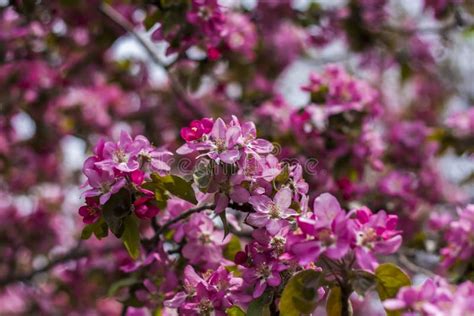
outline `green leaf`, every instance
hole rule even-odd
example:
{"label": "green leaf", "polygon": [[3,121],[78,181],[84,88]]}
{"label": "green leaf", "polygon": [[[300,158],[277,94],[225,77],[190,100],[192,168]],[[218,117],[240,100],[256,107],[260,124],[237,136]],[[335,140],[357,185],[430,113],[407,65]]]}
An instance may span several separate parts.
{"label": "green leaf", "polygon": [[341,293],[341,288],[339,287],[332,287],[330,291],[327,301],[326,306],[326,312],[327,316],[341,316],[342,314]]}
{"label": "green leaf", "polygon": [[[385,299],[397,297],[396,296],[398,292],[401,287],[411,285],[411,281],[408,275],[397,266],[393,264],[389,263],[385,263],[378,266],[375,271],[375,275],[377,279],[376,287],[378,295],[383,302]],[[388,316],[392,316],[399,315],[399,312],[386,311]]]}
{"label": "green leaf", "polygon": [[288,181],[289,177],[289,168],[288,164],[285,164],[282,170],[279,175],[274,179],[275,183],[280,185],[284,184]]}
{"label": "green leaf", "polygon": [[131,213],[131,200],[130,193],[126,189],[122,189],[117,193],[111,196],[109,200],[102,206],[103,212],[103,217],[108,226],[117,238],[120,238],[123,233],[124,229],[123,221],[125,217]]}
{"label": "green leaf", "polygon": [[122,304],[126,306],[139,307],[143,307],[145,304],[145,302],[140,300],[133,294],[132,295],[132,296],[124,300],[119,300]]}
{"label": "green leaf", "polygon": [[388,298],[393,298],[397,295],[398,291],[401,287],[411,285],[411,281],[408,275],[397,266],[393,264],[389,263],[385,263],[378,266],[375,271],[375,275],[377,278],[377,291],[382,301]]}
{"label": "green leaf", "polygon": [[328,86],[324,85],[320,87],[319,90],[311,93],[311,102],[317,104],[321,104],[325,103],[329,90]]}
{"label": "green leaf", "polygon": [[305,270],[296,274],[289,280],[284,289],[280,301],[279,306],[280,312],[282,316],[298,316],[301,314],[310,314],[316,307],[319,299],[317,291],[321,284],[322,278],[322,274],[314,270]]}
{"label": "green leaf", "polygon": [[226,309],[226,315],[231,316],[246,316],[246,314],[244,313],[240,307],[233,305],[235,306],[229,307],[231,308]]}
{"label": "green leaf", "polygon": [[139,257],[140,253],[140,236],[139,232],[138,219],[133,214],[124,219],[124,230],[123,234],[121,238],[131,258],[135,260]]}
{"label": "green leaf", "polygon": [[102,216],[99,220],[94,223],[88,225],[83,228],[81,235],[81,239],[86,240],[90,238],[92,234],[93,232],[97,239],[101,239],[108,236],[108,227],[103,218]]}
{"label": "green leaf", "polygon": [[81,233],[81,239],[86,240],[90,238],[93,232],[94,228],[93,225],[95,224],[87,224],[83,229]]}
{"label": "green leaf", "polygon": [[272,300],[272,294],[269,292],[264,292],[260,297],[251,301],[248,307],[246,316],[270,316],[270,311],[269,306]]}
{"label": "green leaf", "polygon": [[227,221],[226,215],[226,211],[225,210],[219,214],[219,216],[222,222],[224,231],[224,238],[230,233],[230,229],[229,225]]}
{"label": "green leaf", "polygon": [[129,287],[139,282],[138,281],[135,277],[128,277],[130,278],[125,278],[117,281],[113,283],[112,284],[109,289],[108,292],[108,296],[114,296],[117,292],[119,290],[122,288],[127,287]]}
{"label": "green leaf", "polygon": [[364,296],[367,292],[373,289],[376,285],[376,280],[377,280],[375,275],[367,271],[363,270],[354,270],[350,280],[352,286],[356,293],[360,295],[360,296]]}
{"label": "green leaf", "polygon": [[207,190],[211,181],[212,177],[212,166],[209,162],[202,160],[200,160],[196,166],[193,173],[193,178],[194,182],[198,187],[201,192],[207,192]]}
{"label": "green leaf", "polygon": [[162,177],[156,174],[152,174],[152,178],[154,182],[158,182],[168,191],[172,194],[176,196],[193,204],[197,204],[197,202],[194,191],[191,184],[182,178],[178,176],[173,175],[169,175]]}
{"label": "green leaf", "polygon": [[229,260],[233,261],[237,252],[241,251],[241,247],[240,240],[237,236],[233,235],[230,241],[225,247],[223,253],[224,257]]}

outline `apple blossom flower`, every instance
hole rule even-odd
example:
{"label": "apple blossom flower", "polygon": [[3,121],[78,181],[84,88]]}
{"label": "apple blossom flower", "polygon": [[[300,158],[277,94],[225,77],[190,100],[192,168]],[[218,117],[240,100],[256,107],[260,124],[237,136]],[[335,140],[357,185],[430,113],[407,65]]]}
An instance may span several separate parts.
{"label": "apple blossom flower", "polygon": [[261,296],[267,287],[268,286],[272,287],[276,287],[281,284],[281,279],[280,272],[287,269],[285,265],[277,260],[268,258],[262,254],[257,254],[252,257],[252,265],[248,268],[245,269],[242,276],[244,281],[247,286],[253,287],[253,298],[257,298]]}
{"label": "apple blossom flower", "polygon": [[79,215],[83,216],[83,221],[85,224],[89,224],[94,223],[99,217],[100,219],[100,206],[97,202],[97,199],[91,197],[87,197],[86,200],[86,205],[79,208]]}
{"label": "apple blossom flower", "polygon": [[183,256],[188,259],[191,264],[202,264],[207,267],[212,268],[225,261],[222,254],[222,246],[228,243],[229,238],[224,238],[224,231],[216,230],[212,221],[207,215],[199,213],[192,216],[184,229],[186,243],[183,248],[182,251]]}
{"label": "apple blossom flower", "polygon": [[319,256],[323,254],[332,259],[341,259],[349,250],[349,233],[346,216],[335,197],[327,193],[323,193],[314,200],[313,212],[304,217],[297,218],[298,225],[303,235],[295,235],[295,239],[292,243],[290,252],[294,254],[301,265],[305,265],[316,260]]}
{"label": "apple blossom flower", "polygon": [[350,223],[354,224],[351,230],[354,235],[354,250],[358,265],[363,269],[374,271],[378,264],[374,254],[391,254],[397,251],[401,244],[402,240],[400,233],[396,228],[398,217],[395,215],[387,215],[384,211],[380,211],[374,214],[367,208],[362,208],[352,212],[356,219]]}
{"label": "apple blossom flower", "polygon": [[283,220],[287,219],[298,214],[297,212],[289,208],[292,200],[292,193],[290,189],[285,187],[279,190],[272,199],[265,195],[259,195],[250,197],[249,202],[254,208],[255,212],[250,214],[247,218],[247,223],[256,227],[264,227],[271,233],[276,233],[283,225]]}

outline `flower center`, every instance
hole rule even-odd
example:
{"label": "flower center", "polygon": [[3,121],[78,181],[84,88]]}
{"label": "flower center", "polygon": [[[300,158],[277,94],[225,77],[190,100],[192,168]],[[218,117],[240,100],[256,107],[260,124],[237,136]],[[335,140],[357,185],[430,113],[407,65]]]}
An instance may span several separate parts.
{"label": "flower center", "polygon": [[204,244],[209,244],[211,241],[210,235],[204,233],[200,235],[199,240]]}
{"label": "flower center", "polygon": [[110,191],[111,187],[110,188],[110,184],[106,183],[102,183],[100,186],[100,190],[102,193],[106,193]]}
{"label": "flower center", "polygon": [[200,316],[201,315],[206,316],[211,315],[211,313],[213,310],[214,309],[212,303],[209,299],[205,298],[200,301],[198,307]]}
{"label": "flower center", "polygon": [[329,246],[333,244],[335,241],[335,239],[330,229],[326,228],[324,228],[318,232],[318,238],[325,246]]}
{"label": "flower center", "polygon": [[285,250],[285,246],[286,240],[283,236],[274,236],[270,241],[270,245],[277,255],[279,255],[283,254]]}
{"label": "flower center", "polygon": [[199,17],[206,21],[209,20],[212,14],[211,10],[207,7],[201,7],[199,10],[199,14],[198,12]]}
{"label": "flower center", "polygon": [[262,264],[256,269],[256,273],[258,277],[258,278],[265,279],[269,278],[271,275],[271,269],[268,265],[264,264]]}
{"label": "flower center", "polygon": [[272,204],[269,209],[269,215],[271,219],[279,219],[280,217],[281,211],[279,207],[277,205],[273,204]]}
{"label": "flower center", "polygon": [[368,228],[363,232],[358,232],[357,237],[357,244],[364,247],[371,249],[374,247],[373,243],[378,240],[378,236],[376,232],[373,228]]}
{"label": "flower center", "polygon": [[88,207],[88,212],[89,216],[95,216],[97,213],[97,209],[94,207]]}
{"label": "flower center", "polygon": [[123,163],[128,161],[128,156],[122,149],[118,149],[114,154],[114,161],[118,163]]}
{"label": "flower center", "polygon": [[225,140],[221,138],[219,138],[215,140],[215,144],[218,152],[221,152],[225,150]]}

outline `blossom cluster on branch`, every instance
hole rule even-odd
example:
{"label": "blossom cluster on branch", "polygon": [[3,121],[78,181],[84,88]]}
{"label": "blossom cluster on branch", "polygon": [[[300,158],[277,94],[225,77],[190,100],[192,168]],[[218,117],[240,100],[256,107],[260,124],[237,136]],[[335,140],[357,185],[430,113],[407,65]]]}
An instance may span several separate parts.
{"label": "blossom cluster on branch", "polygon": [[473,315],[473,210],[474,94],[469,56],[474,36],[474,8],[470,0],[369,0],[323,1],[270,0],[246,1],[208,0],[0,1],[0,259],[0,315],[316,315]]}

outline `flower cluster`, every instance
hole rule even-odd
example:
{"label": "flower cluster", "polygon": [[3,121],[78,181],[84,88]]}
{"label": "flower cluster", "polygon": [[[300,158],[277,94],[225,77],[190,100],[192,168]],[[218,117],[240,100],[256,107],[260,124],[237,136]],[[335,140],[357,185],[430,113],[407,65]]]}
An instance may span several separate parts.
{"label": "flower cluster", "polygon": [[403,316],[410,316],[414,315],[427,316],[450,315],[470,315],[474,313],[474,283],[467,281],[457,286],[450,285],[444,280],[440,278],[428,279],[420,286],[416,287],[412,286],[402,288],[398,293],[396,298],[387,300],[383,303],[385,308],[392,311],[401,311]]}
{"label": "flower cluster", "polygon": [[474,204],[470,204],[463,208],[459,208],[457,212],[459,219],[450,222],[444,235],[444,238],[446,242],[446,246],[441,250],[441,254],[443,257],[443,266],[448,268],[459,262],[466,260],[468,260],[474,256]]}
{"label": "flower cluster", "polygon": [[222,266],[214,271],[210,271],[202,276],[198,275],[192,266],[187,265],[184,270],[184,288],[182,292],[178,292],[173,298],[164,302],[166,307],[177,309],[181,315],[225,315],[224,311],[238,301],[238,297],[233,294],[235,290],[240,287],[242,283],[242,279],[234,276]]}
{"label": "flower cluster", "polygon": [[400,246],[402,240],[400,231],[396,230],[397,220],[397,215],[388,215],[383,211],[374,214],[367,208],[360,208],[347,213],[341,208],[337,200],[332,195],[325,193],[316,198],[314,202],[313,212],[297,218],[299,230],[292,235],[290,252],[302,266],[317,261],[321,255],[336,260],[341,259],[352,251],[360,268],[372,271],[376,268],[378,264],[374,254],[384,255],[396,252]]}
{"label": "flower cluster", "polygon": [[[209,60],[214,61],[220,59],[223,52],[228,50],[237,54],[241,54],[248,60],[253,60],[257,39],[257,35],[255,26],[245,15],[234,12],[229,12],[216,0],[192,0],[189,6],[185,6],[184,10],[182,11],[183,25],[179,26],[175,24],[176,20],[164,20],[152,34],[152,39],[156,41],[164,40],[171,44],[166,53],[182,52],[193,46],[202,48],[206,53]],[[167,23],[173,24],[173,26],[168,28]]]}
{"label": "flower cluster", "polygon": [[100,207],[106,203],[114,193],[115,194],[125,187],[130,186],[139,188],[140,197],[134,201],[136,215],[142,218],[152,218],[157,214],[158,210],[155,206],[149,203],[152,200],[153,192],[140,188],[145,179],[150,176],[150,172],[156,172],[160,174],[164,174],[170,170],[170,166],[165,162],[172,154],[166,150],[154,148],[144,136],[136,136],[134,139],[126,132],[122,130],[119,141],[115,142],[101,139],[94,148],[94,156],[88,158],[84,164],[83,172],[87,179],[86,185],[91,187],[82,194],[86,197],[86,205],[80,208],[79,213],[82,216],[85,223],[92,223],[100,217]]}
{"label": "flower cluster", "polygon": [[456,136],[463,137],[473,137],[474,133],[474,108],[471,108],[466,111],[455,113],[448,117],[446,124],[453,132]]}

